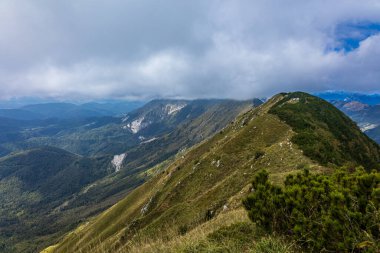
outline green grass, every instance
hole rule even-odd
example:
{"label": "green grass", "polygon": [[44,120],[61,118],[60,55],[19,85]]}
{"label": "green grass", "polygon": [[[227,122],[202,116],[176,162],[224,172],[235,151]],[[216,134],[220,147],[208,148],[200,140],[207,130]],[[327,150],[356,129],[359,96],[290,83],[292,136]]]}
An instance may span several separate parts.
{"label": "green grass", "polygon": [[[103,252],[105,248],[115,251],[135,241],[138,235],[139,240],[149,240],[153,238],[157,240],[169,240],[172,231],[176,231],[193,230],[209,220],[220,215],[225,205],[232,210],[241,206],[241,200],[249,190],[248,186],[259,169],[266,168],[271,171],[273,180],[281,183],[284,176],[295,171],[300,164],[309,166],[313,171],[322,169],[303,155],[301,151],[289,141],[293,134],[291,128],[272,115],[263,113],[268,108],[264,107],[248,112],[242,115],[232,124],[210,139],[191,149],[186,153],[177,157],[177,159],[151,181],[130,194],[127,198],[113,207],[97,218],[79,232],[69,235],[61,242],[54,252],[80,251],[85,252]],[[142,213],[141,209],[146,206],[146,212]],[[263,153],[258,157],[257,152]],[[210,212],[214,213],[208,218]]]}
{"label": "green grass", "polygon": [[380,149],[379,145],[362,133],[355,123],[342,112],[327,102],[321,99],[302,92],[294,92],[286,95],[270,109],[270,113],[274,114],[291,126],[297,134],[292,137],[292,141],[300,147],[307,156],[324,165],[331,164],[341,166],[349,162],[353,163],[356,165],[362,165],[368,170],[380,168]]}
{"label": "green grass", "polygon": [[205,240],[197,245],[190,247],[184,249],[184,252],[242,252],[246,251],[251,248],[254,243],[255,239],[258,238],[257,231],[256,227],[252,223],[246,222],[240,222],[227,226],[223,226],[217,230],[209,234]]}
{"label": "green grass", "polygon": [[[334,147],[332,154],[340,159],[344,159],[346,154],[348,162],[374,162],[378,146],[358,131],[353,123],[337,112],[331,105],[321,104],[327,117],[315,111],[321,103],[313,103],[314,97],[306,96],[301,105],[292,101],[282,93],[260,107],[242,114],[232,123],[211,138],[177,156],[175,160],[150,181],[131,193],[128,197],[92,221],[83,229],[67,236],[58,246],[54,252],[89,252],[93,253],[116,252],[145,252],[159,252],[168,245],[173,245],[173,252],[195,251],[204,247],[205,252],[222,252],[228,248],[237,253],[243,249],[247,252],[292,252],[296,250],[278,236],[253,237],[251,246],[245,248],[250,239],[241,237],[243,231],[257,232],[242,224],[243,220],[235,220],[236,225],[219,223],[205,233],[201,233],[199,229],[217,220],[225,214],[226,209],[232,213],[240,208],[242,201],[250,190],[250,185],[257,171],[265,168],[270,174],[270,180],[277,185],[282,185],[286,176],[307,168],[313,173],[328,173],[332,171],[324,165],[339,164],[346,160],[328,160],[324,162],[307,152],[303,143],[294,144],[302,131],[307,131],[310,123],[318,135],[309,146],[320,146],[319,151],[328,158],[331,150],[324,148],[326,143],[322,140],[327,137]],[[355,128],[348,135],[353,134],[359,140],[345,140],[333,126],[329,126],[327,121],[333,119],[341,125],[340,119],[349,127]],[[294,124],[280,115],[285,110],[290,115],[301,113]],[[359,159],[360,154],[353,154],[357,143],[359,150],[365,149],[366,153]],[[226,246],[219,245],[216,238],[225,236]],[[185,238],[193,234],[190,245],[183,242],[181,238]],[[375,154],[369,161],[364,158],[369,154]],[[228,233],[224,227],[232,225],[227,230],[232,230],[233,235]],[[347,149],[341,146],[343,144],[352,145]],[[281,107],[276,113],[271,109]],[[200,233],[194,235],[196,230]],[[331,115],[327,115],[331,109]]]}
{"label": "green grass", "polygon": [[117,251],[118,253],[133,252],[146,253],[161,252],[176,253],[199,252],[229,252],[233,253],[250,252],[296,252],[296,248],[291,244],[280,237],[274,235],[270,236],[266,235],[248,220],[246,212],[240,209],[224,212],[215,218],[200,225],[182,235],[173,230],[170,234],[169,239],[165,240],[159,239],[143,239],[132,244],[131,246],[122,248]]}
{"label": "green grass", "polygon": [[[2,145],[11,145],[10,150],[14,150],[49,144],[67,149],[83,155],[128,153],[121,170],[116,174],[110,165],[111,155],[88,158],[56,148],[37,148],[0,159],[0,192],[5,193],[0,196],[3,204],[0,208],[1,222],[0,241],[7,245],[18,248],[10,252],[34,252],[61,239],[63,235],[91,217],[97,215],[122,199],[130,192],[161,171],[165,169],[178,151],[207,138],[222,128],[240,112],[252,107],[249,101],[214,100],[207,102],[193,101],[190,107],[179,114],[174,114],[162,119],[160,123],[153,125],[151,129],[135,135],[122,128],[121,118],[94,118],[95,124],[88,126],[88,120],[59,121],[52,120],[42,126],[20,126],[16,129],[3,122],[7,128],[20,134],[19,139],[12,139],[10,134],[5,134]],[[141,144],[137,137],[141,134],[148,138],[151,134],[159,139],[148,144]],[[101,238],[114,234],[114,230],[106,228]],[[162,118],[160,114],[156,112],[156,116]],[[150,110],[151,114],[155,114],[154,110]]]}

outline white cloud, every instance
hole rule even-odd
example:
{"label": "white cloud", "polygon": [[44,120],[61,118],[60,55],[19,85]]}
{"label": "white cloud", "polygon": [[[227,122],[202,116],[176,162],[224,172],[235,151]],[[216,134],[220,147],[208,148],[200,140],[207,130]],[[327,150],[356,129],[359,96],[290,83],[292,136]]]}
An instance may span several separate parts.
{"label": "white cloud", "polygon": [[341,89],[374,92],[380,92],[380,35],[372,35],[361,42],[359,48],[350,52],[328,50],[339,45],[335,29],[343,23],[362,22],[380,23],[380,6],[377,0],[341,0],[333,1],[321,0],[305,1],[301,0],[283,1],[274,0],[198,1],[128,1],[114,0],[106,1],[72,0],[48,2],[44,1],[2,0],[0,6],[0,97],[31,96],[90,98],[123,97],[149,98],[154,97],[221,97],[244,98],[267,95],[283,91],[298,90],[315,91],[329,89]]}

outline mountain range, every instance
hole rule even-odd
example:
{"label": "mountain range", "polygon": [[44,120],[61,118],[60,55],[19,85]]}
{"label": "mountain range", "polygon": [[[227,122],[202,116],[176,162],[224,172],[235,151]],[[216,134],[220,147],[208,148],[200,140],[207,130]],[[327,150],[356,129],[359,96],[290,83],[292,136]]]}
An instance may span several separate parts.
{"label": "mountain range", "polygon": [[328,174],[341,166],[362,166],[368,170],[379,169],[380,163],[380,147],[362,132],[352,120],[328,102],[305,93],[297,92],[278,94],[264,104],[240,114],[236,119],[210,138],[177,155],[174,159],[150,170],[152,178],[132,191],[122,200],[96,217],[83,223],[56,244],[47,248],[42,252],[235,252],[250,252],[264,245],[266,250],[277,247],[273,252],[292,252],[292,245],[285,242],[278,236],[267,237],[251,224],[244,212],[241,201],[251,191],[250,184],[259,170],[267,169],[271,182],[281,186],[285,177],[307,168],[311,173]]}
{"label": "mountain range", "polygon": [[4,154],[0,161],[0,196],[2,204],[0,212],[0,244],[3,252],[35,252],[55,241],[78,224],[117,202],[152,176],[152,168],[162,167],[177,155],[197,143],[210,137],[224,127],[239,114],[262,103],[258,100],[244,101],[222,100],[154,100],[140,108],[119,117],[99,117],[72,119],[21,120],[6,119],[1,126],[8,132],[3,135],[3,149],[11,147],[12,151]]}
{"label": "mountain range", "polygon": [[70,103],[57,102],[51,103],[30,104],[15,108],[0,109],[0,117],[22,120],[39,120],[56,118],[54,119],[72,119],[105,116],[114,116],[123,114],[133,110],[143,105],[142,102],[112,102],[105,103],[91,102],[79,105]]}
{"label": "mountain range", "polygon": [[279,236],[271,236],[269,242],[248,219],[241,202],[251,190],[250,184],[260,170],[267,169],[272,183],[281,186],[285,178],[306,169],[312,173],[328,175],[338,168],[363,166],[367,171],[380,169],[380,147],[369,136],[376,140],[376,135],[371,134],[377,127],[370,129],[361,123],[378,124],[377,105],[349,99],[339,99],[326,101],[306,93],[297,92],[278,94],[264,103],[259,99],[240,101],[220,99],[186,100],[159,99],[151,101],[132,111],[105,113],[103,105],[91,104],[91,110],[82,110],[86,105],[80,106],[80,113],[71,113],[79,108],[75,104],[25,105],[22,110],[28,110],[30,117],[2,117],[0,123],[0,252],[8,252],[123,252],[240,252],[268,243],[281,247],[296,250]]}

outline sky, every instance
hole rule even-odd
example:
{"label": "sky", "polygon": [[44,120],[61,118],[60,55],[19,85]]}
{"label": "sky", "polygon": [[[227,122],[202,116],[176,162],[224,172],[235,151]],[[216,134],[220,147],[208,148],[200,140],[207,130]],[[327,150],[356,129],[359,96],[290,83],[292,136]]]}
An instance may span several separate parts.
{"label": "sky", "polygon": [[65,0],[0,0],[0,100],[28,97],[67,99],[122,99],[141,100],[160,97],[169,98],[227,98],[242,99],[267,96],[280,92],[300,90],[310,92],[329,90],[342,90],[369,93],[380,92],[380,0],[221,0]]}

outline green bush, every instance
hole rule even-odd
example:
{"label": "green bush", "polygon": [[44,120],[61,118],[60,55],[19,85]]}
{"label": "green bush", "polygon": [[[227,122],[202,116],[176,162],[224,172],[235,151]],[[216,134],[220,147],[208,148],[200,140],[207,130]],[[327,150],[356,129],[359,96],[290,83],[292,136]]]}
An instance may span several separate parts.
{"label": "green bush", "polygon": [[268,180],[268,174],[265,170],[258,173],[253,182],[253,191],[243,202],[251,220],[267,231],[278,233],[296,240],[304,249],[313,252],[325,251],[330,252],[379,252],[380,230],[380,173],[376,172],[367,173],[362,167],[355,169],[339,169],[331,176],[316,174],[310,174],[308,170],[296,175],[289,175],[286,179],[284,188],[272,185]]}

